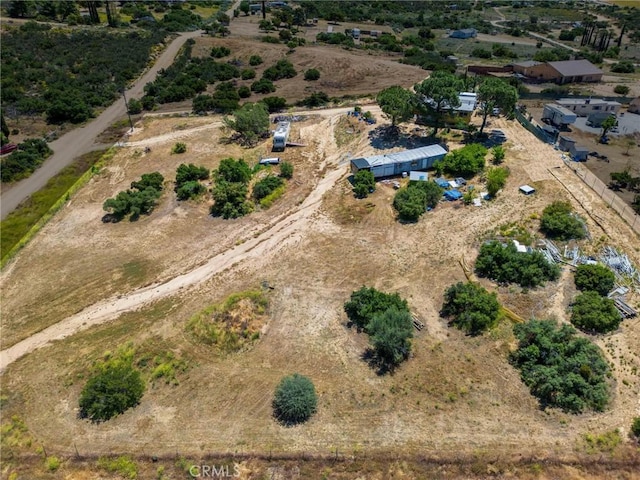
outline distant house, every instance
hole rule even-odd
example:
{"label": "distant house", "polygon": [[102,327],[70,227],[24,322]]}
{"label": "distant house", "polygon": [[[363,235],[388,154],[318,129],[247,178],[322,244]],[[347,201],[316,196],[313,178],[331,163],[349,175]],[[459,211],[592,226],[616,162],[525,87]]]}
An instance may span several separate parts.
{"label": "distant house", "polygon": [[542,120],[546,120],[553,125],[560,126],[566,126],[575,123],[577,118],[577,114],[570,110],[560,105],[550,104],[546,104],[543,109]]}
{"label": "distant house", "polygon": [[638,97],[634,99],[630,102],[627,112],[633,113],[640,114],[640,97]]}
{"label": "distant house", "polygon": [[387,177],[418,170],[425,170],[432,167],[435,162],[442,159],[447,154],[447,150],[439,145],[430,145],[424,147],[386,154],[379,155],[363,158],[359,158],[351,160],[351,172],[354,174],[361,170],[367,170],[372,172],[375,178]]}
{"label": "distant house", "polygon": [[580,60],[575,60],[551,62],[542,63],[534,61],[525,61],[512,64],[514,73],[522,75],[533,80],[553,82],[560,84],[587,82],[601,82],[604,72],[587,60],[582,59]]}
{"label": "distant house", "polygon": [[463,29],[455,30],[450,33],[450,38],[457,38],[461,39],[474,38],[477,36],[477,30],[473,28],[466,28],[468,29]]}
{"label": "distant house", "polygon": [[[470,118],[477,105],[477,94],[472,92],[461,92],[458,96],[460,105],[456,107],[452,107],[447,104],[443,105],[442,110],[447,112],[447,114],[443,120],[445,124],[455,124],[461,117],[468,121]],[[430,125],[433,120],[429,114],[425,116],[421,116],[417,119],[417,123]],[[424,103],[435,108],[436,105],[433,99],[423,97]]]}
{"label": "distant house", "polygon": [[594,98],[581,99],[563,98],[556,101],[556,103],[582,117],[597,113],[608,113],[617,114],[621,107],[621,103],[614,101],[610,101]]}

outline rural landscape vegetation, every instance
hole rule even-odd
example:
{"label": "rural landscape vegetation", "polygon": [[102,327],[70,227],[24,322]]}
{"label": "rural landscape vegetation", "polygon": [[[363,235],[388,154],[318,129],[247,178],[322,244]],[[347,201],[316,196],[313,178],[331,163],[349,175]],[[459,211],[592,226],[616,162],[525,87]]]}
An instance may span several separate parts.
{"label": "rural landscape vegetation", "polygon": [[[640,127],[633,131],[634,107],[640,109],[640,7],[627,1],[312,1],[262,2],[214,0],[94,1],[12,0],[3,3],[0,22],[2,153],[0,420],[2,430],[0,476],[7,479],[352,478],[415,478],[634,479],[640,468]],[[618,109],[594,127],[544,124],[543,106],[562,98],[614,103]],[[543,65],[585,60],[602,74],[596,81],[545,81],[515,72],[514,65]],[[427,152],[403,171],[382,174],[379,166],[416,151]],[[585,159],[560,145],[568,133],[584,147]],[[281,125],[286,125],[286,148],[274,148]]]}

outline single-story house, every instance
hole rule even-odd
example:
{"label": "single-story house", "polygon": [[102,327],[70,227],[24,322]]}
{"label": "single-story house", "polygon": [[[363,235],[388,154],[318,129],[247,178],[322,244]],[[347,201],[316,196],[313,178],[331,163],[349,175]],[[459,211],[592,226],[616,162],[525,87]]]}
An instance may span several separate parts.
{"label": "single-story house", "polygon": [[463,29],[455,30],[450,33],[450,38],[457,38],[462,39],[473,38],[477,36],[477,30],[473,28],[466,28],[468,29]]}
{"label": "single-story house", "polygon": [[[452,108],[449,104],[443,105],[442,109],[448,112],[443,119],[444,124],[455,124],[461,119],[469,121],[474,110],[475,110],[478,103],[477,98],[477,94],[473,92],[461,92],[458,96],[460,105]],[[417,116],[416,123],[421,124],[432,125],[434,120],[429,114],[422,116]],[[435,103],[432,99],[423,96],[422,99],[425,104],[435,107]]]}
{"label": "single-story house", "polygon": [[589,82],[598,82],[602,80],[604,72],[587,60],[583,59],[579,60],[574,60],[550,62],[543,63],[532,61],[521,62],[513,64],[513,71],[533,80],[554,82],[559,84]]}
{"label": "single-story house", "polygon": [[375,178],[392,176],[410,172],[413,170],[425,170],[432,167],[435,162],[444,158],[448,151],[440,145],[435,144],[423,147],[398,152],[379,155],[363,158],[359,158],[351,160],[351,171],[354,175],[358,170],[368,170],[372,172]]}
{"label": "single-story house", "polygon": [[556,103],[580,116],[588,116],[594,113],[601,113],[605,112],[612,113],[617,115],[621,107],[620,103],[615,101],[611,101],[595,98],[580,99],[566,98],[560,98]]}
{"label": "single-story house", "polygon": [[637,97],[631,101],[628,108],[627,112],[633,113],[640,114],[640,97]]}

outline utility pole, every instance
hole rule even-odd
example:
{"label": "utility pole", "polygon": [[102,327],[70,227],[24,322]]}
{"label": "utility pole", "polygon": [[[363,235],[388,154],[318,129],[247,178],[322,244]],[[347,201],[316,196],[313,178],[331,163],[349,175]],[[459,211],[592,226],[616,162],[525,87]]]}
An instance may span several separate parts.
{"label": "utility pole", "polygon": [[128,104],[125,93],[125,89],[123,87],[122,92],[125,103],[125,106],[129,121],[130,125],[131,131],[132,132],[134,128],[131,116],[129,111]]}

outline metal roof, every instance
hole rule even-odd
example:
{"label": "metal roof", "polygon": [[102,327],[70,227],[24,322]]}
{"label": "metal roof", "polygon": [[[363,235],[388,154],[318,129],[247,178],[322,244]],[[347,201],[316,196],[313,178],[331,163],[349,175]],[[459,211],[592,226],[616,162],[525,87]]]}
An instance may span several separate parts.
{"label": "metal roof", "polygon": [[369,162],[364,158],[356,158],[358,159],[353,159],[352,158],[351,163],[357,167],[358,169],[369,168]]}
{"label": "metal roof", "polygon": [[580,60],[572,60],[564,61],[548,62],[548,65],[555,69],[559,73],[563,76],[568,77],[574,76],[591,75],[601,74],[605,73],[586,59],[582,59]]}
{"label": "metal roof", "polygon": [[458,97],[460,102],[460,107],[453,108],[457,111],[471,112],[475,109],[477,101],[477,94],[469,92],[461,92]]}
{"label": "metal roof", "polygon": [[427,172],[417,171],[410,171],[409,173],[409,177],[410,181],[427,181],[428,179],[428,174]]}
{"label": "metal roof", "polygon": [[576,116],[575,112],[572,111],[566,108],[561,105],[551,104],[546,104],[545,107],[563,115],[569,115]]}
{"label": "metal roof", "polygon": [[388,164],[404,163],[438,156],[446,155],[447,151],[441,146],[436,144],[418,148],[392,153],[379,155],[366,158],[370,167]]}
{"label": "metal roof", "polygon": [[555,102],[562,105],[602,105],[600,106],[606,105],[610,106],[621,105],[619,102],[606,100],[597,98],[587,98],[576,99],[568,98],[561,98]]}
{"label": "metal roof", "polygon": [[526,194],[530,194],[535,192],[535,189],[532,187],[528,185],[523,185],[519,187],[519,190]]}

